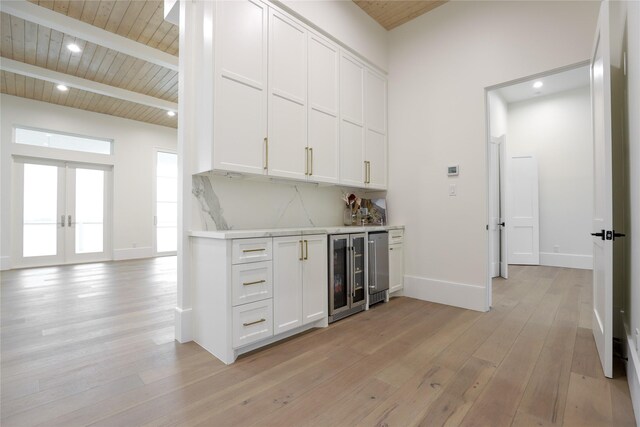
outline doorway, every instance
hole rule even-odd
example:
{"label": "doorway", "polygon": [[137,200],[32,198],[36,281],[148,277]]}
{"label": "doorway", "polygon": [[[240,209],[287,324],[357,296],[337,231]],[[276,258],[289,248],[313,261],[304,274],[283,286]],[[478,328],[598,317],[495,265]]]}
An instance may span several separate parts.
{"label": "doorway", "polygon": [[40,159],[15,158],[17,178],[17,236],[16,261],[20,267],[103,261],[111,258],[111,167],[107,166]]}
{"label": "doorway", "polygon": [[177,153],[165,150],[155,150],[155,186],[154,209],[154,251],[156,256],[173,255],[177,254],[177,194],[178,162]]}
{"label": "doorway", "polygon": [[508,264],[592,269],[592,261],[590,228],[593,193],[589,69],[585,62],[584,63],[492,87],[487,89],[487,105],[488,225],[488,306],[492,303],[491,279],[497,277],[508,278]]}

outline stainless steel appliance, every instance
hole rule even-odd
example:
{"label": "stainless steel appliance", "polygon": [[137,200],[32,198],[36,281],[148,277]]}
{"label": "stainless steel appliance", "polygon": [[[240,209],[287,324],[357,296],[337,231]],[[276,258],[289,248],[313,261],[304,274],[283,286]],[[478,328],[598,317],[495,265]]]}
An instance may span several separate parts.
{"label": "stainless steel appliance", "polygon": [[369,233],[368,240],[368,278],[369,306],[382,301],[386,301],[388,297],[389,283],[389,257],[388,232],[378,232],[376,233]]}
{"label": "stainless steel appliance", "polygon": [[329,323],[335,321],[365,309],[366,299],[366,258],[367,254],[366,233],[358,234],[332,235],[329,239]]}

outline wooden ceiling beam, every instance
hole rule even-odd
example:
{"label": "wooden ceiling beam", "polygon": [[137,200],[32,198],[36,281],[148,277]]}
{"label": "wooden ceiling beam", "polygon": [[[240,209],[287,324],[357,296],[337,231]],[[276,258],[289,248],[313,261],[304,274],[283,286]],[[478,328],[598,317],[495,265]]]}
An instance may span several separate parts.
{"label": "wooden ceiling beam", "polygon": [[178,107],[177,103],[166,101],[158,98],[127,90],[89,80],[21,62],[6,58],[2,58],[0,62],[0,69],[5,71],[46,81],[56,84],[62,84],[66,86],[110,97],[116,98],[159,109],[177,111]]}
{"label": "wooden ceiling beam", "polygon": [[133,56],[174,71],[178,71],[178,57],[166,53],[146,45],[86,23],[46,8],[36,5],[25,0],[17,0],[15,1],[2,1],[0,9],[4,12],[51,29],[59,31],[98,45]]}

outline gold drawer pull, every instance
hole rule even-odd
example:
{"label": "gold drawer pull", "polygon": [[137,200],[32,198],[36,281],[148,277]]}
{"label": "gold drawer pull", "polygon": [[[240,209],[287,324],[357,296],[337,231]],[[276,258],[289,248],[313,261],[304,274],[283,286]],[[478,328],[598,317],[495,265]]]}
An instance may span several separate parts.
{"label": "gold drawer pull", "polygon": [[267,320],[263,318],[262,319],[251,322],[245,323],[243,323],[243,327],[244,325],[245,327],[260,323],[264,322]]}
{"label": "gold drawer pull", "polygon": [[257,281],[249,282],[245,282],[244,281],[243,286],[255,285],[256,284],[264,283],[267,281],[265,280],[259,280]]}
{"label": "gold drawer pull", "polygon": [[245,249],[244,248],[243,253],[256,252],[264,251],[267,249],[263,248],[259,248],[261,249]]}

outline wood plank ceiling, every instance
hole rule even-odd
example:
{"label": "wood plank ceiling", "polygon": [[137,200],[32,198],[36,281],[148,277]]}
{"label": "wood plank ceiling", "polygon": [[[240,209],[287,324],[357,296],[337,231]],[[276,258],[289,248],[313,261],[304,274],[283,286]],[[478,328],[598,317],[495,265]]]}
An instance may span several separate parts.
{"label": "wood plank ceiling", "polygon": [[417,0],[411,1],[395,0],[379,1],[353,0],[358,6],[388,31],[411,20],[443,4],[449,0]]}
{"label": "wood plank ceiling", "polygon": [[[178,72],[125,54],[16,17],[3,12],[0,16],[1,39],[0,56],[55,71],[173,102],[178,101]],[[55,1],[31,0],[31,2],[175,56],[178,54],[178,27],[163,19],[163,4],[162,0],[146,1],[101,1],[89,0]],[[170,127],[177,127],[177,116],[169,117],[164,110],[71,88],[68,92],[52,91],[53,83],[3,71],[1,77],[1,93],[67,106]],[[65,47],[70,43],[75,43],[81,48],[81,52],[73,53]]]}

